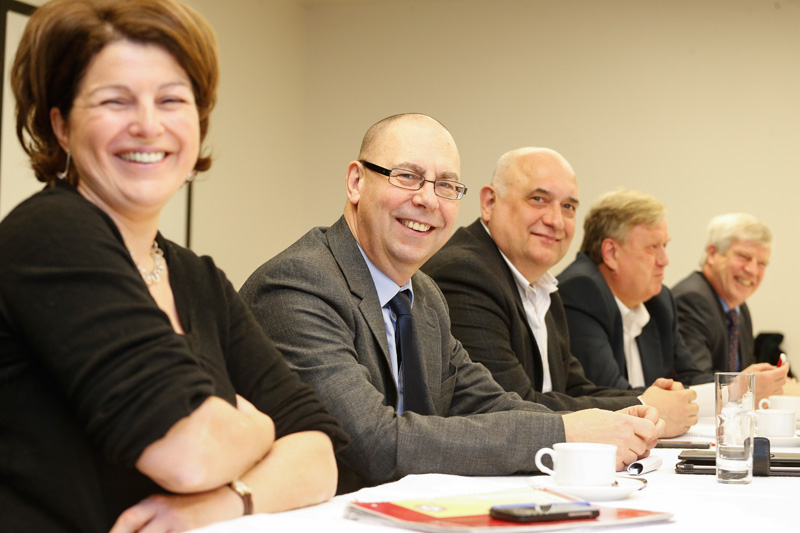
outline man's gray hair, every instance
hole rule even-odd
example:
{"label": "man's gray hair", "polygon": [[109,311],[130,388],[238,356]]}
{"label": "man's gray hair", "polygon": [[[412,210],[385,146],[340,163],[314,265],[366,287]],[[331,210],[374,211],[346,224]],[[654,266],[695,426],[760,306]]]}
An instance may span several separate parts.
{"label": "man's gray hair", "polygon": [[[708,225],[706,250],[712,243],[720,254],[725,254],[733,243],[737,241],[750,241],[765,246],[771,246],[773,241],[772,233],[769,228],[754,216],[746,213],[730,213],[714,217]],[[704,254],[701,260],[701,267],[705,262],[708,254]]]}

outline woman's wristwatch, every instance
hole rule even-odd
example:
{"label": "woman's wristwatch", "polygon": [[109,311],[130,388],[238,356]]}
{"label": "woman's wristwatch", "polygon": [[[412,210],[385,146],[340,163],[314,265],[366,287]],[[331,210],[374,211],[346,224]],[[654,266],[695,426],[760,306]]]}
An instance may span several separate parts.
{"label": "woman's wristwatch", "polygon": [[252,492],[249,486],[242,481],[237,479],[232,481],[229,485],[230,488],[241,497],[244,507],[243,515],[248,515],[252,514],[253,510]]}

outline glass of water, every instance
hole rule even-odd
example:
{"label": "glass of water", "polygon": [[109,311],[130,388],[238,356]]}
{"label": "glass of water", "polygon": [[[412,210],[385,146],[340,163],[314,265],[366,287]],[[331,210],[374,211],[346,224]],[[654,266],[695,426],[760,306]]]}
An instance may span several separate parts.
{"label": "glass of water", "polygon": [[753,373],[724,372],[715,374],[716,449],[716,474],[718,483],[745,484],[752,482],[752,474],[755,407],[755,377]]}

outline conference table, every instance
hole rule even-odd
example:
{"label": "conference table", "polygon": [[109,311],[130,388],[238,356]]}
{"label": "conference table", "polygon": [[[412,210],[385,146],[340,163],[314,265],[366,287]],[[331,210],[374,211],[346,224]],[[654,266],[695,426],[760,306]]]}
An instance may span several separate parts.
{"label": "conference table", "polygon": [[[743,485],[719,484],[714,475],[676,474],[675,469],[680,449],[654,448],[651,454],[663,459],[659,469],[641,475],[647,482],[645,487],[621,500],[596,502],[596,505],[667,512],[673,515],[668,521],[622,526],[610,526],[591,530],[598,531],[651,531],[655,533],[682,532],[736,533],[746,531],[761,533],[800,532],[800,477],[754,477],[752,483]],[[327,533],[389,533],[399,530],[372,522],[353,520],[345,517],[346,507],[349,501],[394,501],[525,488],[538,476],[473,477],[437,474],[410,475],[398,481],[339,496],[326,503],[302,509],[268,515],[264,514],[245,517],[195,530],[204,533],[250,533],[270,531],[323,531]],[[712,421],[703,419],[693,431],[677,440],[710,441],[713,428]],[[777,448],[773,446],[771,451],[792,451],[800,453],[800,448]],[[590,529],[577,527],[568,531],[580,531]]]}

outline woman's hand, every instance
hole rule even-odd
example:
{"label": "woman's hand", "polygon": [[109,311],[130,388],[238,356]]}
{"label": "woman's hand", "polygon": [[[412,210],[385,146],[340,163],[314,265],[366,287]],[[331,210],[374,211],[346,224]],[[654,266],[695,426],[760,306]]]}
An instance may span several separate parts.
{"label": "woman's hand", "polygon": [[225,520],[229,520],[242,516],[243,505],[240,497],[226,485],[214,490],[196,494],[184,495],[153,495],[126,510],[119,517],[109,533],[129,533],[143,531],[148,533],[177,532],[194,529]]}
{"label": "woman's hand", "polygon": [[[326,434],[316,431],[307,431],[288,435],[276,441],[267,456],[241,478],[252,488],[254,513],[277,512],[320,503],[333,497],[337,484],[337,469],[332,443]],[[151,496],[123,512],[111,529],[111,533],[183,531],[242,516],[244,509],[242,498],[226,485],[213,490],[196,494],[164,495]],[[239,405],[246,410],[249,403]]]}

